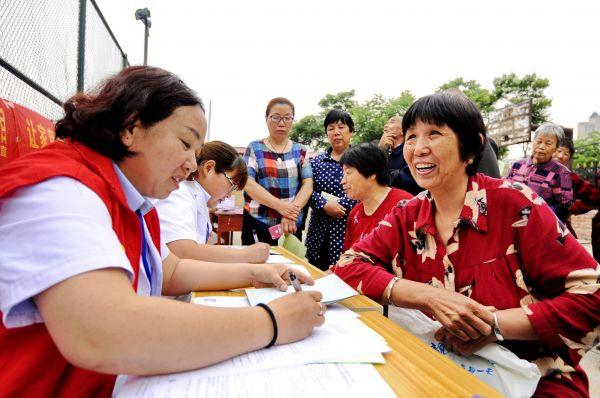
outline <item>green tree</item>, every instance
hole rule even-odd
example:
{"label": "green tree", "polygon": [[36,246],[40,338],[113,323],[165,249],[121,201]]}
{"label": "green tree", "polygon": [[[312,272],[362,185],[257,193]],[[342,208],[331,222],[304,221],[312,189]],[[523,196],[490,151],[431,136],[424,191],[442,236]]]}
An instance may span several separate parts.
{"label": "green tree", "polygon": [[381,95],[376,95],[363,104],[359,104],[349,111],[352,116],[355,123],[355,130],[354,143],[369,142],[380,138],[385,124],[390,117],[398,114],[402,115],[415,100],[415,97],[408,91],[403,91],[399,97],[391,98],[386,98]]}
{"label": "green tree", "polygon": [[340,109],[348,112],[358,104],[354,99],[355,94],[355,90],[351,90],[349,91],[341,92],[337,94],[326,94],[326,96],[320,100],[318,104],[323,110]]}
{"label": "green tree", "polygon": [[386,98],[381,95],[377,95],[361,104],[354,99],[355,91],[351,90],[333,94],[328,94],[319,101],[319,106],[323,109],[317,114],[309,115],[302,118],[294,124],[289,138],[315,149],[324,149],[329,146],[323,126],[323,122],[326,115],[331,109],[341,109],[350,113],[355,123],[355,134],[353,138],[353,143],[357,143],[375,140],[380,138],[385,122],[392,116],[396,114],[403,114],[416,98],[408,91],[403,91],[399,97],[391,98]]}
{"label": "green tree", "polygon": [[544,90],[549,87],[549,79],[539,77],[534,73],[525,75],[521,78],[514,73],[509,73],[493,79],[494,89],[494,95],[497,99],[496,101],[503,99],[513,103],[518,103],[530,99],[532,100],[532,124],[540,124],[549,120],[549,108],[552,104],[552,100],[546,97]]}
{"label": "green tree", "polygon": [[600,161],[600,131],[590,132],[586,139],[579,139],[574,142],[575,146],[575,153],[573,157],[573,166],[577,167],[585,165],[596,164]]}
{"label": "green tree", "polygon": [[493,91],[482,88],[480,84],[474,80],[467,81],[461,77],[458,77],[440,86],[438,91],[448,90],[449,89],[457,89],[461,91],[471,99],[473,100],[480,110],[485,119],[487,116],[488,112],[494,109],[493,105],[498,100]]}

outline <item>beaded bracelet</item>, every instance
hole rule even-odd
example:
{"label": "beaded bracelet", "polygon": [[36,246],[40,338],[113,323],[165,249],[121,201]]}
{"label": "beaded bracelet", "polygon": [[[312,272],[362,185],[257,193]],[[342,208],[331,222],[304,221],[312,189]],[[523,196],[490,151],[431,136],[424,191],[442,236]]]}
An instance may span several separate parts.
{"label": "beaded bracelet", "polygon": [[273,329],[274,331],[272,340],[269,343],[265,348],[269,348],[273,346],[274,346],[278,336],[278,329],[276,319],[273,312],[269,306],[263,303],[258,303],[256,306],[263,308],[266,310],[270,317],[273,325]]}

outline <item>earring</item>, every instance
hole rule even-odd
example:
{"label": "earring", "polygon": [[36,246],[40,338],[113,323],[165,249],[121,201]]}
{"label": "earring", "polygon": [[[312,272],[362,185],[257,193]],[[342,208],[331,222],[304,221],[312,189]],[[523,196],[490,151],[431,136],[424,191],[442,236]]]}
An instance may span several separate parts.
{"label": "earring", "polygon": [[469,163],[469,165],[473,163],[473,159],[472,158],[468,160],[467,163],[468,165]]}

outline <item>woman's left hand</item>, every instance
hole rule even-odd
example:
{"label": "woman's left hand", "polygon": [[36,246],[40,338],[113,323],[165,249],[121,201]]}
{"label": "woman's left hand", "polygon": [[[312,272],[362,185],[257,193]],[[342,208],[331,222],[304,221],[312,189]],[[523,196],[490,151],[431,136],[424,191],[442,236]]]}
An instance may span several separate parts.
{"label": "woman's left hand", "polygon": [[476,339],[464,341],[457,337],[448,329],[444,327],[442,327],[436,331],[434,337],[445,344],[445,348],[451,352],[456,353],[462,356],[467,357],[473,354],[486,345],[497,340],[494,333],[482,336]]}
{"label": "woman's left hand", "polygon": [[291,219],[284,217],[282,217],[281,223],[282,229],[285,235],[291,234],[295,234],[297,230],[296,222]]}
{"label": "woman's left hand", "polygon": [[301,283],[305,283],[309,285],[313,285],[314,281],[310,276],[302,272],[295,272],[295,270],[288,265],[282,264],[257,264],[251,266],[251,285],[257,288],[270,287],[276,287],[282,291],[286,291],[288,286],[291,282],[289,276],[289,271],[294,272]]}

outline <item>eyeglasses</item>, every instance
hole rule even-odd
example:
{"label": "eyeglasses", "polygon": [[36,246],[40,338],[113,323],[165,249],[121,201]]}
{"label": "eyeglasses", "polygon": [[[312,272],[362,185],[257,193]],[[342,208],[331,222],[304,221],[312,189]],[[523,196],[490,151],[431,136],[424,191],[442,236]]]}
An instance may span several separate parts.
{"label": "eyeglasses", "polygon": [[269,116],[268,117],[271,121],[275,123],[279,123],[282,120],[287,124],[291,123],[294,119],[292,116],[282,116],[275,114]]}
{"label": "eyeglasses", "polygon": [[226,178],[230,184],[231,185],[230,188],[229,193],[234,192],[232,191],[236,190],[237,186],[236,184],[231,177],[228,176],[227,173],[223,172],[223,174]]}

